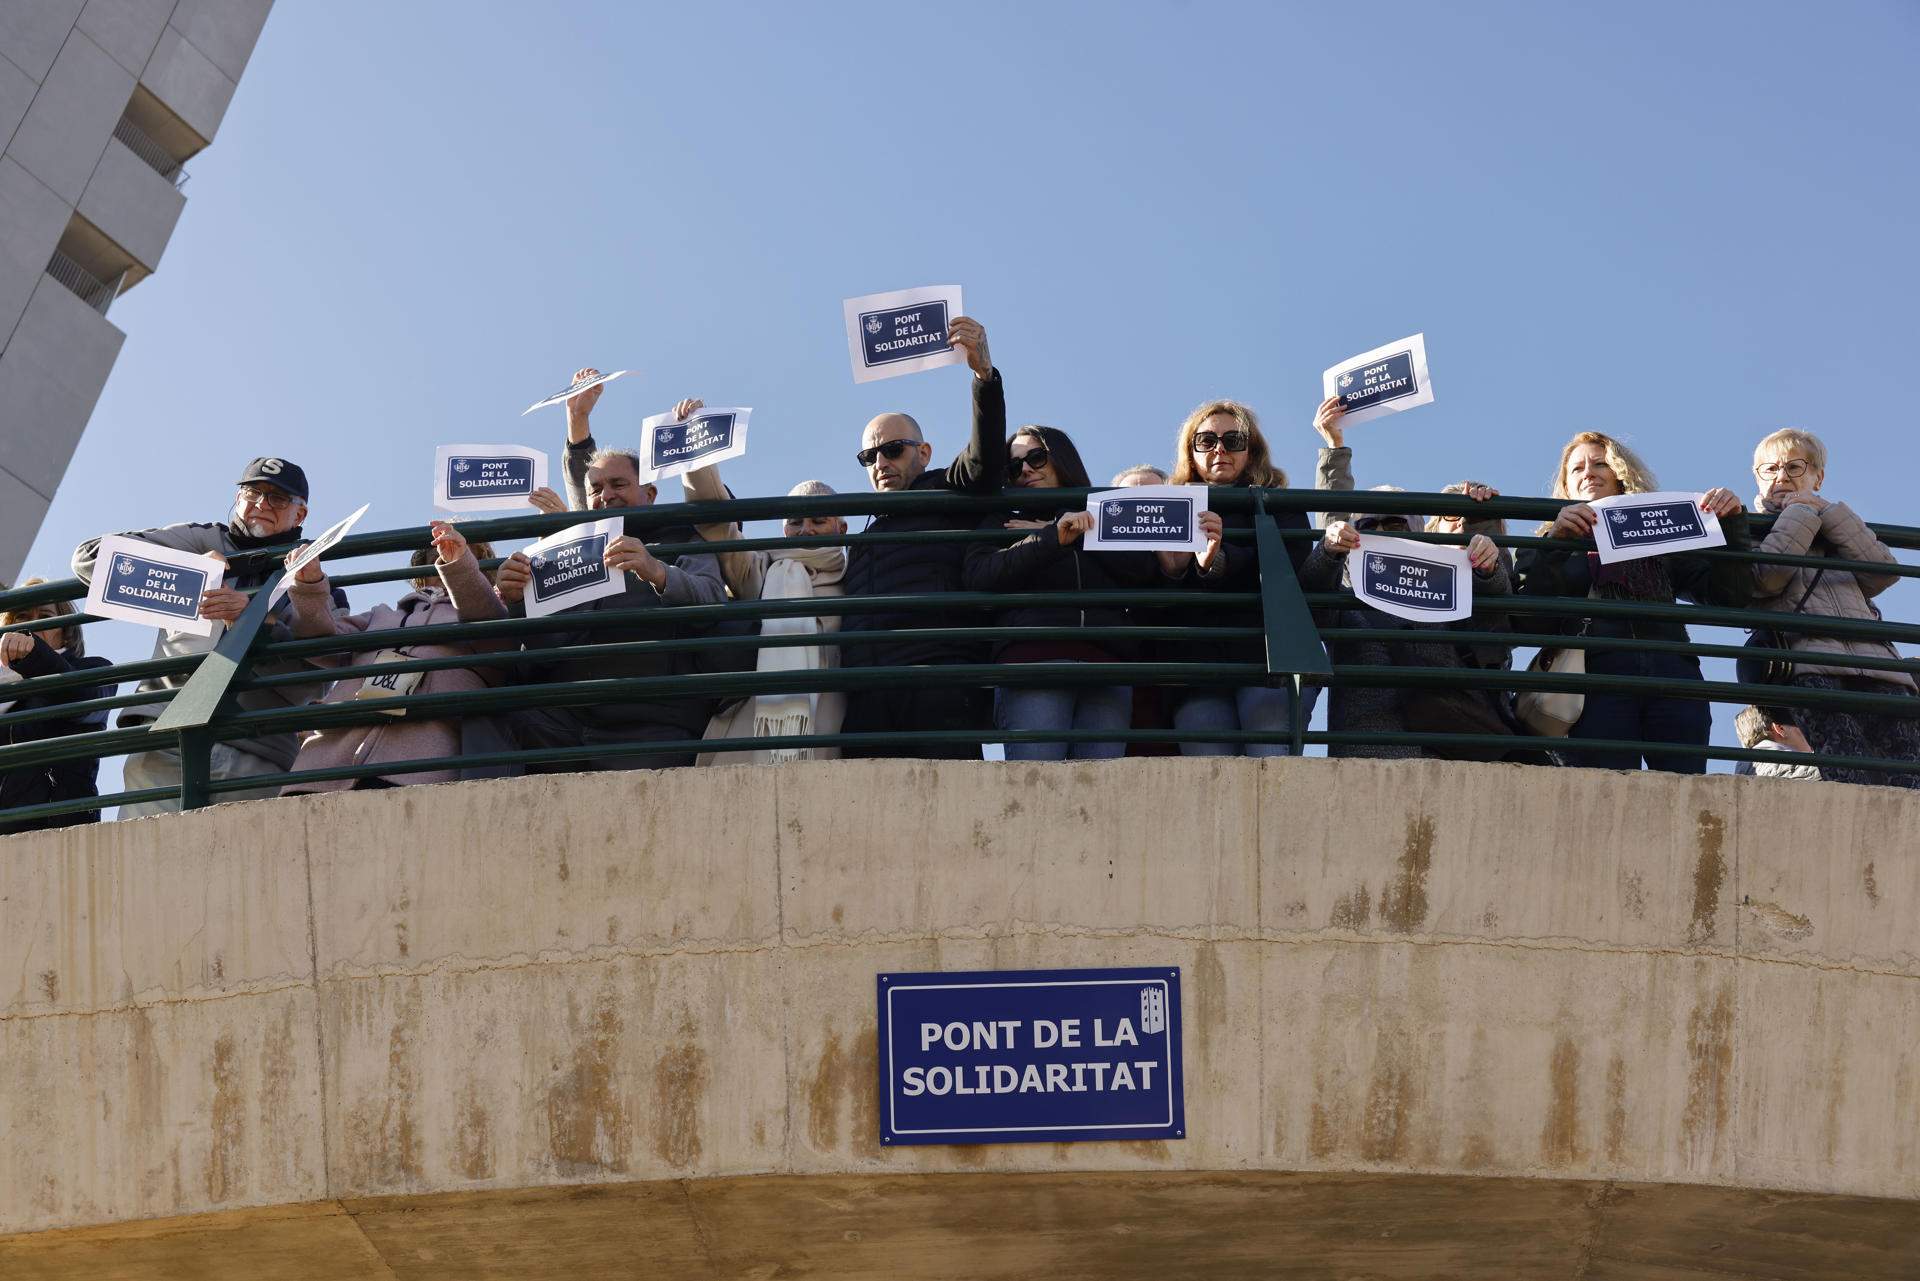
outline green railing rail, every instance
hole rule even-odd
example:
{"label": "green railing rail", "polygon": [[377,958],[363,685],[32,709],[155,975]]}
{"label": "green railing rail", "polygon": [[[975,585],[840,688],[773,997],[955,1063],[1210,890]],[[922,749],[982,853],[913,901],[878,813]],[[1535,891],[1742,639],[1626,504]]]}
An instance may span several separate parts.
{"label": "green railing rail", "polygon": [[[178,688],[149,689],[0,713],[0,730],[134,706],[160,708],[151,722],[0,746],[0,772],[172,747],[183,757],[181,785],[0,810],[0,825],[155,799],[197,808],[238,790],[442,769],[545,767],[625,755],[820,747],[890,747],[1007,742],[1285,743],[1296,754],[1307,747],[1403,746],[1455,751],[1550,747],[1561,741],[1486,734],[1309,731],[1301,714],[1301,680],[1327,687],[1623,693],[1774,707],[1920,715],[1920,699],[1900,695],[1685,679],[1493,669],[1330,664],[1323,641],[1408,639],[1406,629],[1317,624],[1315,614],[1354,604],[1349,592],[1302,592],[1285,549],[1290,542],[1319,539],[1319,529],[1281,528],[1275,515],[1358,508],[1384,514],[1497,516],[1529,527],[1494,539],[1505,548],[1593,546],[1538,537],[1530,525],[1550,519],[1562,504],[1553,500],[1366,491],[1213,489],[1211,508],[1251,522],[1228,532],[1230,544],[1257,551],[1262,569],[1258,592],[1168,590],[982,593],[747,601],[411,627],[406,642],[488,644],[487,651],[332,668],[311,664],[393,645],[390,631],[276,641],[265,628],[269,595],[264,586],[209,653],[19,680],[0,689],[6,699],[185,675]],[[1288,691],[1293,713],[1285,732],[1137,728],[1124,731],[966,730],[659,741],[506,751],[214,781],[207,765],[214,744],[331,726],[392,724],[395,706],[414,719],[508,714],[517,710],[700,695],[719,704],[754,694],[935,686],[1059,687],[1079,685],[1272,686]],[[699,626],[795,615],[946,614],[965,611],[982,620],[962,633],[969,641],[1072,640],[1139,642],[1164,658],[1129,662],[855,666],[803,671],[740,671],[517,684],[382,700],[382,711],[351,702],[241,709],[240,695],[353,677],[457,668],[519,668],[535,663],[830,643],[842,649],[953,637],[943,626],[815,635],[699,634],[554,646],[541,638],[648,623]],[[906,493],[736,499],[601,512],[642,530],[816,515],[866,516],[937,511],[962,529],[648,544],[658,553],[891,544],[1009,543],[1026,532],[973,528],[992,513],[1078,510],[1097,489],[984,494]],[[1692,640],[1560,634],[1554,620],[1582,618],[1674,623],[1920,644],[1920,625],[1756,610],[1520,595],[1481,598],[1476,616],[1501,616],[1505,628],[1461,626],[1445,633],[1449,643],[1680,653],[1702,658],[1799,657],[1791,650]],[[1886,774],[1915,772],[1915,762],[1684,744],[1581,740],[1577,747],[1697,759],[1798,761]],[[1091,627],[996,626],[996,611],[1047,603],[1125,608],[1128,624]],[[469,540],[499,542],[544,536],[588,518],[571,511],[460,522]],[[324,556],[328,565],[425,547],[427,526],[352,535]],[[1920,566],[1718,549],[1705,557],[1916,577]],[[1263,639],[1264,662],[1196,662],[1177,657],[1193,642]],[[0,612],[80,599],[86,588],[73,579],[0,593]],[[335,587],[367,586],[419,577],[420,569],[404,566],[329,575]],[[1245,611],[1246,626],[1186,625],[1180,617],[1194,603]],[[1847,666],[1920,675],[1920,660],[1849,655]],[[1888,547],[1920,550],[1920,527],[1871,525]],[[236,556],[236,567],[264,569],[271,587],[286,547]],[[2,626],[0,632],[58,628],[92,619],[81,613]],[[1409,538],[1458,545],[1466,535],[1414,533]],[[1749,516],[1756,543],[1772,518]]]}

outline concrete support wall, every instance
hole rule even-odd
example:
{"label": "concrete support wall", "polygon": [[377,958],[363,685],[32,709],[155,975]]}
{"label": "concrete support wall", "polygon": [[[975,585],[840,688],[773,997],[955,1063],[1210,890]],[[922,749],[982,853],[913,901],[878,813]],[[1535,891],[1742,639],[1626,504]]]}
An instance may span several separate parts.
{"label": "concrete support wall", "polygon": [[[1684,1182],[1920,1198],[1920,798],[1892,789],[1443,763],[1168,759],[1048,767],[882,762],[544,778],[230,805],[191,815],[0,839],[0,1232],[331,1198],[713,1175],[1088,1169],[1383,1171]],[[1184,971],[1189,1139],[1183,1142],[881,1149],[877,1141],[873,979],[881,970],[1180,965]]]}

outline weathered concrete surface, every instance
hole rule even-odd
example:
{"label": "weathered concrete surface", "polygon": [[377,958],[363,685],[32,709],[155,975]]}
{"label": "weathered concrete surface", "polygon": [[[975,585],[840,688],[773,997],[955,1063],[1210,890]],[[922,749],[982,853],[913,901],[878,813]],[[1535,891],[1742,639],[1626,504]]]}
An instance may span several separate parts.
{"label": "weathered concrete surface", "polygon": [[575,1281],[733,1281],[738,1278],[904,1281],[917,1278],[1154,1281],[1180,1277],[1448,1281],[1530,1277],[1550,1281],[1911,1280],[1920,1251],[1920,1203],[1710,1187],[1415,1175],[1085,1172],[1068,1174],[754,1176],[340,1201],[0,1238],[0,1273],[13,1281],[478,1281],[560,1276]]}
{"label": "weathered concrete surface", "polygon": [[[200,813],[0,841],[0,1232],[326,1200],[776,1173],[901,1175],[958,1171],[1340,1171],[1669,1182],[1916,1199],[1920,1184],[1920,797],[1892,789],[1436,763],[1158,759],[1057,766],[867,762],[529,779],[222,806]],[[872,980],[879,970],[1135,965],[1183,967],[1189,1136],[1185,1142],[879,1149]]]}

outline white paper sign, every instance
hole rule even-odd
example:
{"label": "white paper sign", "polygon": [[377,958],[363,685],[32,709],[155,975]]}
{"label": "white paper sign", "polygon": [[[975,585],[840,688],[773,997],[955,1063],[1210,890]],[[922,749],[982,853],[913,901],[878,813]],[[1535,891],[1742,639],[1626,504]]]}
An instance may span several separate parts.
{"label": "white paper sign", "polygon": [[1349,577],[1354,594],[1367,605],[1399,617],[1422,622],[1449,622],[1467,618],[1473,613],[1472,568],[1465,548],[1361,533],[1358,550],[1350,554]]}
{"label": "white paper sign", "polygon": [[1105,491],[1088,497],[1087,510],[1095,522],[1084,538],[1085,549],[1092,551],[1204,551],[1207,544],[1199,524],[1199,516],[1208,510],[1206,485],[1151,485]]}
{"label": "white paper sign", "polygon": [[843,301],[843,308],[854,380],[862,383],[919,371],[965,363],[964,352],[948,345],[950,322],[964,314],[961,287],[949,285],[883,293]]}
{"label": "white paper sign", "polygon": [[512,444],[456,444],[437,447],[435,461],[434,506],[441,511],[513,510],[526,511],[532,492],[548,484],[548,456],[542,451]]}
{"label": "white paper sign", "polygon": [[525,551],[532,567],[532,577],[523,600],[527,617],[543,617],[581,604],[620,594],[625,588],[624,575],[607,569],[603,559],[607,545],[624,532],[622,518],[613,517],[577,524],[530,545]]}
{"label": "white paper sign", "polygon": [[699,468],[740,457],[746,452],[750,408],[704,409],[684,420],[677,420],[670,413],[644,418],[639,478],[644,484],[683,474]]}
{"label": "white paper sign", "polygon": [[340,542],[369,508],[371,504],[363,504],[360,508],[324,531],[289,560],[283,575],[273,588],[269,604],[270,610],[289,589],[297,572],[320,557],[325,552]]}
{"label": "white paper sign", "polygon": [[211,636],[215,622],[199,616],[198,609],[205,590],[223,584],[226,564],[212,556],[161,547],[132,538],[115,535],[101,538],[92,582],[86,599],[86,612],[99,617],[119,619],[184,634]]}
{"label": "white paper sign", "polygon": [[1601,562],[1611,563],[1725,545],[1725,536],[1717,516],[1700,506],[1705,494],[1672,491],[1617,495],[1588,503],[1600,517],[1593,530]]}
{"label": "white paper sign", "polygon": [[542,399],[523,411],[523,416],[550,405],[564,402],[585,391],[629,374],[631,370],[619,370],[578,381],[561,392]]}
{"label": "white paper sign", "polygon": [[1352,426],[1434,401],[1428,369],[1423,333],[1372,350],[1342,362],[1323,372],[1323,397],[1340,396],[1348,408],[1341,422]]}

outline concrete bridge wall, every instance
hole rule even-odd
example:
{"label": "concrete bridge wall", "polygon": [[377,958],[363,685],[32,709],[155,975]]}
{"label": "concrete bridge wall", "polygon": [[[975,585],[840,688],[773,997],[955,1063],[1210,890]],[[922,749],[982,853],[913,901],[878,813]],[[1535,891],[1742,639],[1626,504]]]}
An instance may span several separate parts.
{"label": "concrete bridge wall", "polygon": [[[1891,789],[1436,763],[1171,759],[1050,767],[882,762],[532,779],[228,805],[197,814],[0,839],[0,1233],[330,1199],[725,1175],[1117,1170],[1344,1171],[1679,1182],[1917,1198],[1920,1179],[1920,798]],[[1187,1141],[887,1150],[877,1144],[873,982],[879,970],[1179,964],[1186,987]]]}

